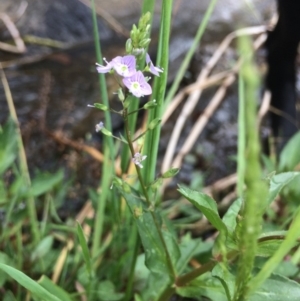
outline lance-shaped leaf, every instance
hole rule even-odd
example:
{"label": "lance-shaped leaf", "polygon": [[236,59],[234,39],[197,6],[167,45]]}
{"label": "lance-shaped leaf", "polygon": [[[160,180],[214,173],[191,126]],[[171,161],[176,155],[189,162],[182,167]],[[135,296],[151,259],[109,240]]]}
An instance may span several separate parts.
{"label": "lance-shaped leaf", "polygon": [[0,270],[2,270],[24,287],[34,295],[45,301],[62,301],[61,299],[54,295],[49,292],[45,289],[39,284],[20,271],[10,266],[0,263]]}
{"label": "lance-shaped leaf", "polygon": [[116,185],[125,199],[129,207],[137,226],[145,252],[145,263],[149,270],[153,272],[167,275],[169,272],[169,276],[175,276],[170,274],[166,253],[160,236],[158,231],[157,226],[161,229],[161,232],[170,255],[173,267],[174,267],[180,256],[180,251],[175,238],[172,232],[168,230],[167,225],[162,223],[162,219],[159,213],[154,209],[149,207],[142,199],[138,192],[131,186],[129,194],[128,184],[125,185]]}
{"label": "lance-shaped leaf", "polygon": [[183,196],[188,200],[199,210],[203,213],[208,220],[215,228],[221,232],[223,232],[227,233],[227,228],[223,221],[221,219],[218,212],[216,202],[211,198],[207,195],[185,187],[181,186],[180,185],[178,190],[181,194]]}
{"label": "lance-shaped leaf", "polygon": [[290,183],[294,178],[300,175],[300,173],[298,172],[284,172],[286,173],[281,173],[273,176],[270,181],[269,193],[268,200],[268,204],[270,204],[276,197],[279,193],[283,187]]}

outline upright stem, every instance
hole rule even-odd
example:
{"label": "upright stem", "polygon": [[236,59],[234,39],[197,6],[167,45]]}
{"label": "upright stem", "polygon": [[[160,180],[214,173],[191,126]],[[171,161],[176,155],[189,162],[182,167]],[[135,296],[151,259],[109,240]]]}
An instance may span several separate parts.
{"label": "upright stem", "polygon": [[[97,205],[97,210],[95,216],[94,232],[93,239],[92,252],[92,256],[96,256],[97,253],[100,246],[102,235],[104,219],[104,211],[106,203],[107,197],[109,194],[109,183],[114,172],[114,168],[109,165],[108,161],[114,162],[115,153],[113,139],[112,137],[105,136],[104,141],[104,155],[105,161],[102,168],[102,172],[101,193],[98,200]],[[100,38],[98,28],[97,18],[95,8],[95,1],[91,0],[92,8],[93,27],[94,31],[95,48],[97,61],[101,64],[103,63],[101,48],[100,43]],[[102,101],[109,108],[108,92],[107,94],[106,82],[104,74],[98,74]],[[109,131],[113,131],[112,130],[110,111],[105,111],[105,126]]]}
{"label": "upright stem", "polygon": [[259,83],[259,77],[256,68],[252,59],[253,54],[249,40],[245,38],[239,41],[243,63],[241,71],[241,75],[244,83],[245,107],[245,125],[247,141],[247,147],[245,153],[245,160],[246,164],[245,175],[245,179],[246,189],[244,207],[242,211],[242,217],[241,226],[239,232],[239,245],[240,255],[236,280],[235,294],[232,300],[239,301],[245,300],[248,293],[248,284],[251,277],[257,245],[257,239],[261,229],[262,217],[264,210],[267,197],[267,188],[262,179],[262,170],[260,164],[260,146],[257,116],[257,99]]}
{"label": "upright stem", "polygon": [[[159,45],[157,59],[157,63],[164,71],[160,76],[155,78],[153,90],[152,99],[156,99],[157,103],[156,108],[151,110],[149,114],[148,122],[157,118],[161,118],[163,110],[163,106],[166,88],[168,72],[169,56],[169,42],[171,27],[172,0],[163,0],[162,5],[162,11],[160,31],[159,40]],[[159,124],[155,129],[148,133],[145,139],[144,147],[143,151],[147,154],[149,160],[145,163],[144,179],[146,183],[150,183],[154,180],[157,158],[158,148],[160,136],[161,127]]]}
{"label": "upright stem", "polygon": [[[168,268],[169,268],[170,274],[174,276],[174,279],[176,274],[172,263],[170,254],[169,252],[160,227],[155,215],[154,212],[150,211],[152,217],[157,231],[162,243],[166,255]],[[133,158],[135,153],[134,148],[132,142],[130,130],[129,131],[128,119],[127,117],[128,113],[127,109],[124,109],[123,113],[123,117],[125,125],[125,130],[129,147],[132,156]],[[149,207],[153,204],[150,200],[146,185],[145,184],[140,168],[136,165],[135,166],[136,170],[142,191]]]}
{"label": "upright stem", "polygon": [[238,196],[241,198],[243,195],[244,186],[245,182],[245,163],[246,165],[245,156],[246,137],[245,128],[245,100],[244,81],[240,73],[239,76],[239,101],[238,124],[238,160],[237,171],[238,177],[237,188]]}

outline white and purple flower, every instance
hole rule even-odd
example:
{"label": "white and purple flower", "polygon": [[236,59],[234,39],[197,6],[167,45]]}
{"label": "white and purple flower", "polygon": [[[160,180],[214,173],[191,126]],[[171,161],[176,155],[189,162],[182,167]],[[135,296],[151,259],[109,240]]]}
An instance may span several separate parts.
{"label": "white and purple flower", "polygon": [[102,59],[105,61],[107,65],[105,66],[101,65],[97,63],[96,64],[96,68],[98,73],[105,73],[110,72],[113,67],[112,63],[110,62],[106,62],[108,61],[104,58]]}
{"label": "white and purple flower", "polygon": [[98,122],[100,123],[96,124],[95,129],[96,132],[100,132],[104,127],[104,123],[102,122]]}
{"label": "white and purple flower", "polygon": [[152,93],[152,89],[150,85],[147,82],[142,72],[140,71],[138,71],[130,77],[127,77],[123,78],[123,83],[134,96],[139,97],[146,95],[150,95]]}
{"label": "white and purple flower", "polygon": [[135,152],[133,159],[132,157],[132,161],[133,163],[141,168],[143,168],[143,165],[140,163],[143,161],[148,157],[145,155],[144,156],[138,152],[136,154]]}
{"label": "white and purple flower", "polygon": [[146,53],[146,63],[149,67],[149,71],[153,74],[157,76],[159,76],[159,73],[161,73],[164,71],[160,68],[155,66],[154,65],[148,53]]}
{"label": "white and purple flower", "polygon": [[113,67],[119,75],[120,75],[124,77],[129,77],[136,73],[136,61],[135,56],[131,55],[128,55],[123,57],[119,56],[118,56],[112,60]]}
{"label": "white and purple flower", "polygon": [[106,66],[103,66],[97,63],[96,62],[97,67],[96,68],[99,73],[107,73],[111,71],[113,69],[120,75],[124,77],[129,77],[136,73],[136,61],[135,56],[131,55],[128,55],[123,57],[119,56],[115,58],[110,62],[108,62],[104,59],[107,64]]}

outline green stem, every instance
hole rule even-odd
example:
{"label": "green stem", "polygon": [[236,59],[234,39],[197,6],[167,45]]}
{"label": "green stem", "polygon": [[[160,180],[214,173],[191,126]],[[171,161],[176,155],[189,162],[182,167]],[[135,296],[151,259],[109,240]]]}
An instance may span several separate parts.
{"label": "green stem", "polygon": [[235,294],[232,300],[239,301],[245,300],[248,293],[248,283],[251,277],[257,246],[257,239],[261,230],[262,218],[267,197],[267,187],[262,178],[262,170],[260,164],[260,144],[257,117],[257,93],[259,86],[259,76],[252,59],[253,54],[249,40],[245,38],[239,40],[240,44],[240,49],[243,61],[241,73],[244,82],[245,92],[245,112],[248,112],[245,116],[245,126],[247,137],[247,148],[245,154],[246,169],[245,170],[245,182],[247,189],[245,195],[244,207],[242,211],[242,217],[241,226],[239,229],[239,245],[240,255],[236,280]]}
{"label": "green stem", "polygon": [[245,122],[245,98],[244,83],[243,79],[241,75],[239,75],[239,101],[238,124],[238,156],[237,175],[238,181],[237,186],[238,196],[242,198],[245,181],[244,183],[245,176],[245,149],[246,143]]}
{"label": "green stem", "polygon": [[132,140],[132,142],[135,142],[136,141],[146,134],[149,130],[148,128],[147,130],[140,134],[139,136]]}
{"label": "green stem", "polygon": [[23,177],[25,182],[28,189],[27,206],[33,240],[34,245],[37,245],[40,239],[40,234],[35,203],[31,187],[31,180],[29,172],[25,150],[22,139],[20,127],[12,96],[7,79],[0,63],[0,68],[1,78],[5,93],[7,102],[9,109],[10,115],[12,119],[16,125],[16,132],[18,144],[20,165],[22,177]]}
{"label": "green stem", "polygon": [[[175,279],[176,274],[172,263],[170,254],[169,252],[165,241],[160,227],[155,215],[153,211],[150,211],[152,217],[157,231],[163,246],[166,255],[167,263],[171,275],[173,275]],[[135,166],[141,188],[147,203],[149,207],[152,206],[152,202],[150,200],[148,192],[140,169],[136,164]],[[124,109],[124,115],[123,115],[125,126],[125,130],[129,147],[132,156],[133,158],[135,153],[134,148],[132,143],[131,134],[129,128],[127,116],[127,109]]]}
{"label": "green stem", "polygon": [[[136,129],[137,115],[138,117],[137,113],[139,106],[139,102],[137,98],[133,96],[129,96],[131,97],[131,103],[130,107],[131,111],[130,116],[128,119],[129,128],[131,133],[134,133]],[[144,2],[143,0],[142,12],[140,13],[144,14],[148,12],[150,12],[151,16],[150,24],[152,25],[153,15],[155,3],[155,0],[145,0]],[[123,147],[121,155],[121,168],[122,172],[126,172],[129,162],[129,150],[127,147]],[[140,58],[137,63],[138,67],[139,70],[143,70],[144,66],[144,59]],[[150,37],[151,33],[151,28],[147,37],[148,38]],[[137,112],[135,113],[131,114],[133,113],[132,112]]]}
{"label": "green stem", "polygon": [[[104,219],[104,210],[109,192],[109,184],[112,177],[114,173],[114,169],[109,162],[114,162],[115,155],[115,151],[114,147],[113,138],[105,135],[104,142],[104,155],[105,161],[102,168],[102,172],[101,193],[98,200],[96,214],[94,222],[94,232],[92,246],[92,256],[95,256],[98,252],[102,236]],[[94,36],[95,44],[96,58],[99,63],[103,65],[103,61],[100,43],[100,39],[97,22],[97,18],[95,8],[95,1],[91,0]],[[109,102],[105,77],[104,74],[99,74],[99,83],[101,94],[103,104],[109,107]],[[109,111],[104,111],[105,121],[105,127],[112,133],[112,128],[111,117]],[[115,215],[118,216],[117,212],[119,208],[116,208]]]}
{"label": "green stem", "polygon": [[123,300],[124,301],[128,301],[130,300],[132,296],[134,280],[135,272],[135,268],[138,255],[141,244],[140,238],[139,238],[137,226],[134,223],[132,232],[133,242],[131,245],[135,246],[134,247],[132,258],[131,266],[130,268],[130,272],[127,283],[126,288],[125,296]]}
{"label": "green stem", "polygon": [[[209,271],[210,271],[220,262],[222,262],[222,256],[220,256],[220,258],[211,260],[205,264],[188,273],[181,276],[176,279],[175,284],[165,289],[165,290],[162,294],[158,300],[158,301],[162,301],[169,300],[171,297],[175,292],[175,288],[178,287],[182,287],[186,285],[193,280]],[[238,255],[238,251],[233,251],[227,253],[226,258],[227,261],[231,261],[235,259]]]}
{"label": "green stem", "polygon": [[[168,72],[169,50],[169,42],[171,26],[171,20],[172,6],[173,0],[162,0],[162,11],[160,31],[159,37],[158,56],[157,63],[164,71],[159,77],[155,77],[152,99],[156,99],[157,105],[154,109],[150,111],[148,120],[148,124],[156,118],[161,118],[163,110],[163,102],[165,95],[167,80]],[[145,139],[143,153],[147,154],[148,158],[143,172],[144,178],[146,183],[150,183],[154,181],[155,173],[159,141],[160,137],[161,125],[157,125],[155,129],[148,133]]]}

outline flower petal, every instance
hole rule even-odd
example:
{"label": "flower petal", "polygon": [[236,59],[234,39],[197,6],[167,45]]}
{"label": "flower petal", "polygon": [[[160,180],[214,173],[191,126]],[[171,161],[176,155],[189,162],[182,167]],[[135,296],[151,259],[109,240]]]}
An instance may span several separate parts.
{"label": "flower petal", "polygon": [[153,74],[157,76],[159,76],[159,72],[160,73],[164,71],[160,68],[155,66],[154,65],[148,53],[146,53],[146,64],[149,65],[150,71]]}
{"label": "flower petal", "polygon": [[119,56],[113,59],[112,62],[113,67],[119,75],[123,76],[124,77],[129,77],[133,75],[136,71],[136,61],[135,56],[131,55],[130,55],[122,57],[120,56]]}
{"label": "flower petal", "polygon": [[96,68],[98,73],[106,73],[110,71],[113,67],[114,66],[110,63],[112,62],[107,62],[107,61],[104,57],[103,59],[106,63],[108,65],[104,66],[97,63],[96,64]]}
{"label": "flower petal", "polygon": [[124,84],[134,96],[139,97],[146,95],[150,95],[152,93],[152,89],[150,85],[147,83],[143,74],[141,71],[137,71],[135,74],[130,77],[127,77],[123,79],[123,82]]}
{"label": "flower petal", "polygon": [[147,156],[142,156],[138,151],[136,154],[135,152],[133,159],[132,157],[132,161],[133,163],[141,168],[143,168],[143,164],[142,166],[141,162],[146,159]]}

